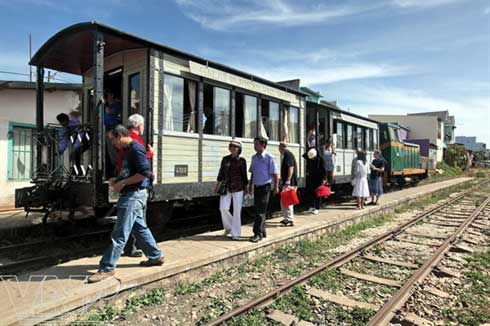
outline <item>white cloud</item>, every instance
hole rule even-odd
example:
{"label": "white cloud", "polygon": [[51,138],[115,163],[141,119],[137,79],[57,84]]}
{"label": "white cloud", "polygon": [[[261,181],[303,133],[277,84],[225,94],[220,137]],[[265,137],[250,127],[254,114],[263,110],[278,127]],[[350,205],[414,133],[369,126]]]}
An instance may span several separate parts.
{"label": "white cloud", "polygon": [[489,6],[485,8],[483,13],[486,15],[490,15],[490,6]]}
{"label": "white cloud", "polygon": [[181,8],[183,13],[206,28],[222,31],[239,26],[249,26],[254,27],[258,24],[264,24],[280,26],[290,26],[324,24],[336,22],[340,19],[354,16],[392,7],[403,8],[429,8],[466,0],[374,0],[370,1],[360,0],[348,0],[326,4],[326,1],[293,2],[289,0],[254,0],[250,1],[240,0],[227,1],[223,0],[174,0]]}
{"label": "white cloud", "polygon": [[358,53],[352,52],[346,53],[327,48],[320,48],[310,51],[301,51],[289,49],[273,51],[264,51],[247,48],[231,50],[224,52],[210,48],[204,48],[199,51],[203,56],[208,56],[215,60],[273,81],[288,80],[294,78],[300,78],[303,85],[312,85],[327,84],[341,81],[396,76],[412,74],[419,72],[414,68],[406,66],[372,62],[366,61],[358,57]]}
{"label": "white cloud", "polygon": [[464,1],[465,0],[393,0],[393,3],[398,6],[405,8],[413,7],[426,8],[434,7],[447,4]]}
{"label": "white cloud", "polygon": [[257,74],[271,80],[279,81],[293,78],[297,78],[301,79],[303,85],[313,85],[326,84],[349,80],[376,78],[394,76],[404,75],[408,73],[408,69],[401,67],[395,67],[386,65],[358,62],[354,62],[349,64],[323,66],[320,69],[308,66],[281,67],[283,68],[268,67],[263,69],[256,69],[249,67],[248,70],[255,70]]}
{"label": "white cloud", "polygon": [[197,22],[207,28],[217,30],[225,30],[233,26],[238,26],[258,24],[265,24],[285,26],[310,25],[321,23],[327,23],[328,21],[369,11],[380,6],[380,4],[363,2],[349,4],[350,1],[340,5],[327,5],[321,2],[306,7],[304,3],[294,4],[284,0],[257,0],[250,2],[236,0],[232,2],[230,1],[208,0],[175,0],[182,9],[184,13]]}

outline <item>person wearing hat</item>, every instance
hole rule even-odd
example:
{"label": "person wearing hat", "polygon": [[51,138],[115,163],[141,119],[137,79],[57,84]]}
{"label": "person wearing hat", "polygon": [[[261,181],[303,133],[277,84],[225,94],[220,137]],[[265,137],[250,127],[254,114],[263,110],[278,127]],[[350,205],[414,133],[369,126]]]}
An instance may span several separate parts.
{"label": "person wearing hat", "polygon": [[[229,144],[230,155],[224,156],[222,159],[217,179],[218,182],[214,191],[220,195],[220,209],[225,236],[231,234],[232,240],[238,240],[241,235],[241,212],[244,194],[248,183],[247,168],[246,160],[240,156],[242,149],[242,144],[239,140],[233,139]],[[230,213],[230,206],[233,201],[233,214]]]}
{"label": "person wearing hat", "polygon": [[306,188],[312,199],[310,208],[307,213],[317,215],[320,209],[321,199],[316,196],[316,189],[321,185],[326,184],[327,171],[325,161],[322,155],[318,155],[318,151],[314,148],[312,148],[306,153],[302,155],[306,160],[306,167],[307,173],[306,184]]}

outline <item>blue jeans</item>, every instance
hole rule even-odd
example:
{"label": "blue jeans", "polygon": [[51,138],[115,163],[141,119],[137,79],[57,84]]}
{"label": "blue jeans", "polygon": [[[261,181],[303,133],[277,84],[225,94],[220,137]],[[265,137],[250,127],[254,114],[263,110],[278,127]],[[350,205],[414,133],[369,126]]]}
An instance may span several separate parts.
{"label": "blue jeans", "polygon": [[158,259],[162,256],[162,252],[157,245],[154,238],[146,224],[145,219],[146,205],[148,196],[146,188],[141,190],[129,191],[127,193],[121,194],[117,204],[117,220],[111,235],[112,243],[105,252],[100,262],[99,271],[104,272],[113,270],[116,266],[116,264],[122,253],[130,234],[134,236],[146,257],[150,259]]}

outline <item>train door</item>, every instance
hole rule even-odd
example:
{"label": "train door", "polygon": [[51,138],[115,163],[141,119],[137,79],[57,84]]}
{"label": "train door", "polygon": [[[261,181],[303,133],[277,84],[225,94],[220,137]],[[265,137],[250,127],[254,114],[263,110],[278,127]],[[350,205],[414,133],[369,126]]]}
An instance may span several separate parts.
{"label": "train door", "polygon": [[[104,73],[104,98],[105,102],[104,115],[104,123],[106,130],[109,130],[119,123],[122,123],[123,105],[122,101],[123,99],[122,95],[123,91],[123,71],[122,67],[120,67]],[[106,138],[105,173],[106,180],[114,177],[117,173],[118,151],[107,138]]]}

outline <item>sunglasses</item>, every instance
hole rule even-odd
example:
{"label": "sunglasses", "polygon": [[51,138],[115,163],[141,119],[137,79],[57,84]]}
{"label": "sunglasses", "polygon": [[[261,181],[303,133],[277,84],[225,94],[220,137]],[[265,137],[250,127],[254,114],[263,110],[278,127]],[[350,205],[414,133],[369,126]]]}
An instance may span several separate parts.
{"label": "sunglasses", "polygon": [[236,145],[229,145],[229,148],[238,148],[239,150],[240,147]]}

